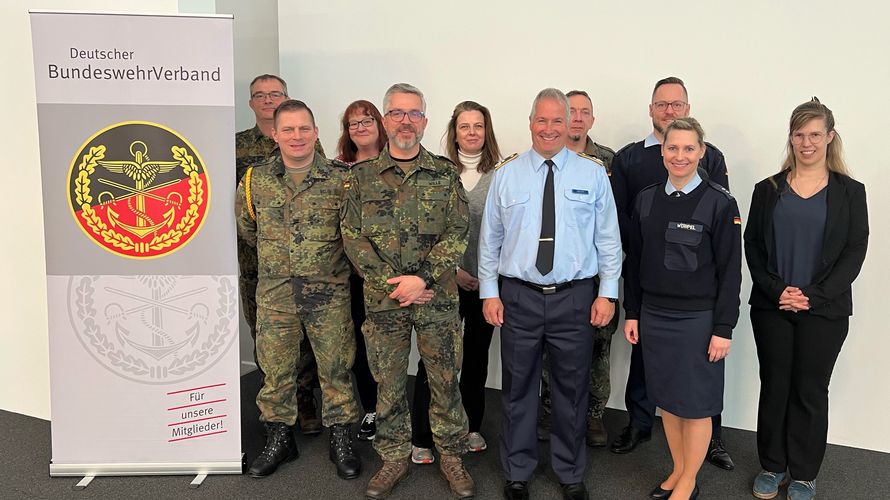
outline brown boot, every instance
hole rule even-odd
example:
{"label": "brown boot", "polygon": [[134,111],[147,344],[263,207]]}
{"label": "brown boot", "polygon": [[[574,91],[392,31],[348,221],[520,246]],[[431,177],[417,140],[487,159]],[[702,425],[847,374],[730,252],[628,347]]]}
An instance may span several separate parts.
{"label": "brown boot", "polygon": [[391,492],[394,487],[408,474],[408,458],[395,461],[384,461],[383,466],[374,475],[369,482],[366,491],[366,497],[371,499],[378,500],[386,498]]}
{"label": "brown boot", "polygon": [[474,497],[475,493],[475,486],[472,478],[464,467],[461,456],[457,455],[448,455],[442,454],[440,457],[440,471],[442,475],[448,482],[453,493],[460,499],[470,499]]}
{"label": "brown boot", "polygon": [[297,405],[298,413],[298,421],[300,426],[301,434],[309,436],[314,436],[319,435],[322,431],[322,421],[318,415],[318,411],[315,400],[314,394],[311,392],[299,393]]}
{"label": "brown boot", "polygon": [[588,416],[587,420],[586,441],[588,446],[595,447],[605,447],[608,441],[608,435],[602,417],[596,417]]}

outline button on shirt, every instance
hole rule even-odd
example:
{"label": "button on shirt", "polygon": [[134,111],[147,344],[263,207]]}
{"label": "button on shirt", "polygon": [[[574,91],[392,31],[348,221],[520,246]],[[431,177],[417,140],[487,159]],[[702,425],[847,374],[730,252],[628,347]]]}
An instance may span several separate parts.
{"label": "button on shirt", "polygon": [[[685,195],[690,193],[697,187],[701,184],[702,180],[699,174],[697,172],[694,177],[681,189],[679,191]],[[671,196],[677,191],[673,184],[668,180],[665,185],[665,193]]]}
{"label": "button on shirt", "polygon": [[556,225],[553,269],[543,277],[535,267],[542,216],[543,192],[547,171],[544,158],[532,149],[506,164],[495,172],[487,197],[480,234],[479,251],[480,298],[498,297],[498,275],[516,278],[542,285],[551,285],[600,275],[599,297],[617,298],[622,254],[617,214],[605,167],[564,148],[553,158]]}

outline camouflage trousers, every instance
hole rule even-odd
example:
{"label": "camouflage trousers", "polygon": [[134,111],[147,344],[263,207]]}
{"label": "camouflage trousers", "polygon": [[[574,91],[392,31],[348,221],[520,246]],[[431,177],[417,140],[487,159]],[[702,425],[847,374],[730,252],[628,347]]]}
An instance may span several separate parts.
{"label": "camouflage trousers", "polygon": [[[258,265],[256,249],[248,244],[239,237],[237,243],[240,277],[239,275],[239,285],[243,314],[250,330],[251,337],[256,341],[257,304],[256,299],[256,292],[258,281],[257,275]],[[308,338],[304,337],[300,347],[300,355],[296,372],[297,393],[312,395],[314,387],[319,385],[315,356]],[[254,346],[254,358],[261,375],[263,374],[257,356],[256,346]]]}
{"label": "camouflage trousers", "polygon": [[256,399],[261,415],[260,420],[267,422],[282,422],[293,426],[297,418],[297,391],[295,375],[301,343],[306,335],[314,346],[322,395],[322,421],[325,426],[352,423],[360,418],[352,383],[351,369],[355,356],[355,341],[349,302],[344,303],[311,312],[294,314],[270,310],[262,307],[258,307],[256,344],[258,360],[265,374],[264,381]]}
{"label": "camouflage trousers", "polygon": [[[588,415],[595,418],[601,418],[605,409],[611,393],[610,376],[610,352],[612,336],[617,329],[619,318],[618,304],[616,302],[616,311],[611,321],[604,327],[597,328],[593,345],[589,384]],[[550,390],[550,361],[546,348],[543,355],[543,365],[541,385],[541,400],[543,412],[548,415],[552,413],[552,406]]]}
{"label": "camouflage trousers", "polygon": [[452,307],[435,307],[436,299],[423,307],[415,305],[403,309],[381,312],[368,312],[362,330],[366,341],[369,367],[378,384],[377,427],[373,446],[383,461],[406,459],[411,453],[411,424],[406,392],[407,376],[412,330],[416,332],[418,350],[427,370],[431,397],[429,409],[430,424],[436,448],[443,454],[462,454],[466,451],[467,417],[461,401],[458,379],[458,374],[462,361],[462,332],[456,301]]}

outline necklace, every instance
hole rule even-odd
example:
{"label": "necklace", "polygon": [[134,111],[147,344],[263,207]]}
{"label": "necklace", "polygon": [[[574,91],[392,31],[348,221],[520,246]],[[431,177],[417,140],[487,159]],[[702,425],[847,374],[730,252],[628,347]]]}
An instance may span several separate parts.
{"label": "necklace", "polygon": [[817,193],[823,187],[823,183],[828,179],[828,171],[806,192],[802,189],[801,183],[796,174],[790,182],[792,188],[798,196],[804,199],[808,199]]}

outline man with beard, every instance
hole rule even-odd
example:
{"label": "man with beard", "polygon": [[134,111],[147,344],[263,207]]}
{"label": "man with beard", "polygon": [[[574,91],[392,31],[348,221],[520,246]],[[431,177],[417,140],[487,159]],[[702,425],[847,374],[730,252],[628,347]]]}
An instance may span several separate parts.
{"label": "man with beard", "polygon": [[[610,395],[610,351],[612,336],[617,329],[619,318],[617,311],[607,325],[596,329],[592,353],[586,435],[587,445],[593,447],[605,447],[608,441],[608,435],[603,420],[604,411]],[[615,152],[609,148],[595,142],[587,135],[595,121],[591,100],[587,92],[580,90],[572,90],[566,94],[570,105],[570,120],[566,148],[577,153],[583,153],[600,161],[609,173]],[[542,375],[541,394],[542,409],[538,424],[538,439],[543,440],[549,439],[552,405],[550,387],[550,366],[549,357],[545,351]],[[594,287],[599,288],[599,277],[594,277]]]}
{"label": "man with beard", "polygon": [[[625,245],[634,201],[638,193],[649,185],[667,182],[667,173],[661,155],[661,145],[665,128],[676,118],[688,117],[691,109],[688,99],[688,94],[683,81],[676,77],[669,77],[656,82],[649,110],[653,125],[653,132],[642,141],[629,144],[620,150],[613,159],[611,181],[619,216],[622,238]],[[655,405],[647,397],[641,341],[632,346],[631,362],[625,396],[625,401],[630,419],[629,425],[624,428],[619,438],[612,444],[611,451],[621,454],[633,452],[637,445],[650,439],[655,413]],[[723,154],[712,144],[706,143],[705,154],[698,165],[702,179],[714,181],[729,190],[728,172]],[[732,470],[734,465],[724,446],[721,431],[721,414],[712,417],[713,430],[707,458],[711,463],[725,470]]]}
{"label": "man with beard", "polygon": [[415,87],[403,83],[393,85],[384,96],[382,121],[390,141],[378,157],[354,165],[348,182],[346,207],[342,228],[347,254],[364,279],[364,290],[367,318],[363,328],[371,371],[378,384],[377,425],[374,447],[383,461],[383,466],[369,481],[365,496],[372,499],[385,498],[408,472],[411,434],[406,387],[412,328],[416,331],[418,349],[427,370],[431,392],[430,421],[436,447],[440,454],[440,471],[458,498],[471,498],[475,492],[474,482],[462,464],[468,426],[459,391],[458,374],[462,356],[462,333],[458,310],[458,298],[455,273],[467,245],[468,211],[466,194],[460,184],[456,166],[446,158],[430,154],[420,144],[427,121],[423,94]]}
{"label": "man with beard", "polygon": [[[274,113],[278,106],[288,98],[286,82],[277,75],[263,74],[254,78],[249,87],[250,93],[249,106],[255,114],[256,122],[254,127],[235,134],[236,158],[236,183],[240,183],[247,169],[267,163],[279,153],[278,145],[272,137],[274,130]],[[322,423],[318,413],[313,392],[318,383],[317,366],[314,353],[306,336],[300,348],[300,357],[297,367],[297,381],[299,406],[300,410],[298,417],[301,431],[304,435],[317,435],[321,433]],[[253,339],[256,340],[257,301],[256,297],[258,274],[256,248],[246,243],[239,235],[237,239],[239,270],[239,286],[243,313]],[[324,157],[324,152],[320,143],[317,139],[314,146],[317,153]],[[258,369],[263,374],[254,348],[254,356]]]}

